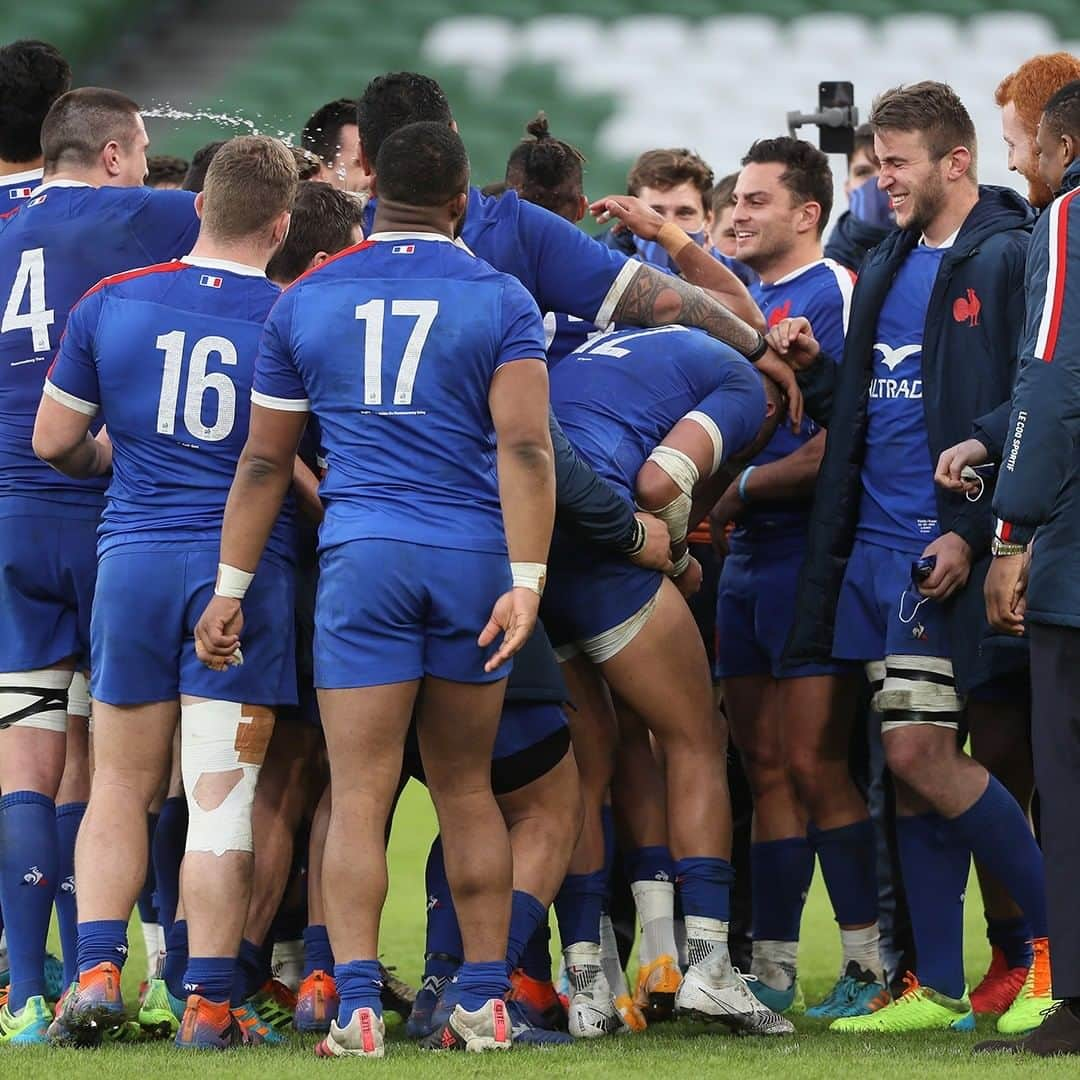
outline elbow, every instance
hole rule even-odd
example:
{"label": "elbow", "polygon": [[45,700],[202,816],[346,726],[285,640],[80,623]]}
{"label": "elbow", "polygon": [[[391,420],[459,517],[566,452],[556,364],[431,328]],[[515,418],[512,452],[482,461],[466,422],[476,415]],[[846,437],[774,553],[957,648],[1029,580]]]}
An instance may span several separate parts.
{"label": "elbow", "polygon": [[637,475],[635,489],[638,506],[644,511],[654,511],[669,505],[679,493],[673,482],[666,472],[650,461],[646,461]]}
{"label": "elbow", "polygon": [[245,449],[238,464],[237,473],[244,476],[251,484],[258,486],[275,483],[284,488],[293,480],[293,458],[285,461]]}
{"label": "elbow", "polygon": [[61,445],[59,441],[47,431],[35,426],[32,439],[32,448],[35,455],[41,460],[51,466],[56,467],[56,463],[69,454],[73,447]]}
{"label": "elbow", "polygon": [[554,454],[550,438],[516,442],[507,449],[514,459],[522,468],[531,473],[549,476],[554,484]]}

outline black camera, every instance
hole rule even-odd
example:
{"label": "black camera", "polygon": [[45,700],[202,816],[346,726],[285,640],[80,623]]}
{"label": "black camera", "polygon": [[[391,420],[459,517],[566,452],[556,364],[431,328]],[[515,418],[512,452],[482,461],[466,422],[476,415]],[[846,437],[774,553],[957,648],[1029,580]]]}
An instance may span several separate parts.
{"label": "black camera", "polygon": [[854,103],[853,83],[848,81],[822,81],[818,87],[818,110],[814,113],[804,113],[799,110],[788,112],[787,119],[790,135],[795,136],[798,127],[813,124],[819,128],[819,147],[825,153],[849,154],[853,151],[855,130],[859,123],[858,110]]}

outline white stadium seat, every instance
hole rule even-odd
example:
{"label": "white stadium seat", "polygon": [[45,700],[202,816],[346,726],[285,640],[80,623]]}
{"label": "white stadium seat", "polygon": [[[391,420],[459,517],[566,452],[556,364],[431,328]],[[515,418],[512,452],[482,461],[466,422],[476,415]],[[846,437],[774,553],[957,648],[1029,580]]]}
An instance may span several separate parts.
{"label": "white stadium seat", "polygon": [[601,46],[603,28],[599,21],[587,16],[567,14],[540,16],[523,25],[518,34],[518,49],[522,60],[534,63],[555,63],[564,62],[574,58],[592,56]]}
{"label": "white stadium seat", "polygon": [[745,58],[781,58],[786,35],[780,23],[768,16],[748,14],[732,14],[713,17],[705,20],[700,24],[696,38],[698,48],[726,63]]}
{"label": "white stadium seat", "polygon": [[461,66],[480,84],[495,82],[517,61],[516,44],[517,31],[515,25],[506,19],[486,16],[462,16],[443,20],[434,24],[424,39],[421,49],[423,57],[435,63]]}
{"label": "white stadium seat", "polygon": [[871,49],[876,45],[877,35],[872,25],[865,19],[859,16],[836,13],[824,13],[802,17],[793,21],[789,29],[790,49],[797,54],[815,55],[824,60],[836,57],[844,57]]}

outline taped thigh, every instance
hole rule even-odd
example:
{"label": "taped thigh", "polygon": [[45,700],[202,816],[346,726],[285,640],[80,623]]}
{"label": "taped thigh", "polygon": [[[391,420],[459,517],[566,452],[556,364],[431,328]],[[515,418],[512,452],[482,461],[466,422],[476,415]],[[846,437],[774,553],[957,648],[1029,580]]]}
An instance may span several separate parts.
{"label": "taped thigh", "polygon": [[67,728],[68,702],[68,688],[72,681],[73,671],[66,669],[40,669],[32,671],[15,673],[0,673],[0,730],[17,724],[21,727],[65,733]]}
{"label": "taped thigh", "polygon": [[[274,715],[270,708],[223,701],[203,701],[182,705],[181,762],[189,813],[186,851],[211,852],[219,856],[230,850],[248,852],[253,850],[251,817],[257,779],[273,731]],[[204,809],[198,802],[198,782],[203,775],[239,771],[240,776],[223,800],[211,809]]]}
{"label": "taped thigh", "polygon": [[906,655],[891,655],[886,657],[884,676],[880,687],[874,695],[873,706],[883,716],[882,731],[918,724],[957,728],[964,705],[963,698],[956,692],[952,662],[946,658]]}
{"label": "taped thigh", "polygon": [[67,711],[68,715],[89,718],[91,714],[91,702],[87,678],[82,672],[77,671],[73,673],[68,693]]}

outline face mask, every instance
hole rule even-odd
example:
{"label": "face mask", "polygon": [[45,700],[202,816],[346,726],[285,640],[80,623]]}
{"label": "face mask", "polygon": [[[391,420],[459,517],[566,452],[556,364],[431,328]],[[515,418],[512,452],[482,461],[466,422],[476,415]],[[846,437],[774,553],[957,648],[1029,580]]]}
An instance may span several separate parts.
{"label": "face mask", "polygon": [[[637,253],[644,262],[677,274],[679,272],[676,265],[662,246],[656,241],[647,241],[635,236],[634,242]],[[703,229],[686,234],[699,246],[703,246],[707,235],[703,227]]]}

